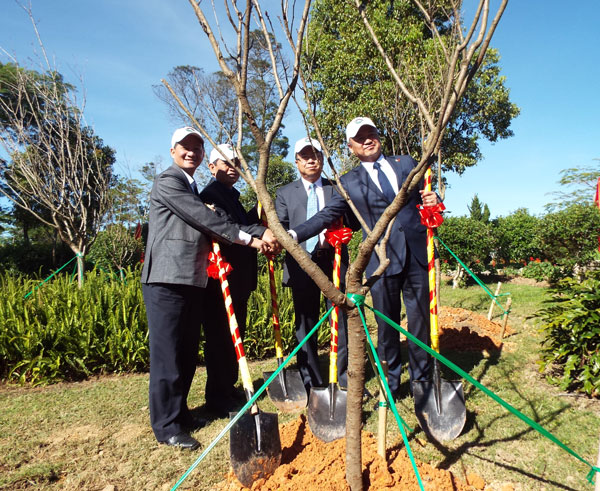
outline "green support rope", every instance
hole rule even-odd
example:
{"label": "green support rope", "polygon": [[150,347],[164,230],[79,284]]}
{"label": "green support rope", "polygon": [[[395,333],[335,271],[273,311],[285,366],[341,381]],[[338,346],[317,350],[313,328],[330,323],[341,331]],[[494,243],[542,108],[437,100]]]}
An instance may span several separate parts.
{"label": "green support rope", "polygon": [[254,404],[257,399],[285,367],[307,341],[318,329],[329,316],[335,307],[333,305],[307,335],[265,382],[245,405],[231,420],[188,469],[171,489],[173,491],[177,489],[189,475],[200,463],[212,449],[250,407]]}
{"label": "green support rope", "polygon": [[497,297],[511,295],[508,292],[497,295],[497,296],[492,293],[487,287],[458,257],[437,235],[433,239],[437,239],[450,253],[458,262],[469,274],[484,290],[488,295],[498,306],[503,312],[503,316],[508,314],[509,312],[503,308],[501,304],[497,301]]}
{"label": "green support rope", "polygon": [[443,356],[431,348],[383,314],[375,309],[365,304],[374,314],[403,334],[409,339],[462,377],[482,391],[510,412],[519,418],[542,435],[566,451],[581,462],[590,467],[590,471],[585,478],[593,485],[595,473],[600,473],[600,469],[587,461],[536,422],[531,419],[473,378],[459,367]]}
{"label": "green support rope", "polygon": [[74,257],[49,276],[41,282],[34,288],[28,293],[24,296],[24,299],[27,299],[36,290],[42,285],[44,284],[63,269],[69,264],[77,258],[83,256],[79,253],[77,253]]}

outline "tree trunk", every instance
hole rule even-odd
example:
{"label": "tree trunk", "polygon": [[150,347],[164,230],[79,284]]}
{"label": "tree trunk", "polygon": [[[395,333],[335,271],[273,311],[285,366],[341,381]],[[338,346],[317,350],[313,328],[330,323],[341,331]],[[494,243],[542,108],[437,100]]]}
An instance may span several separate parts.
{"label": "tree trunk", "polygon": [[362,401],[365,382],[365,343],[366,337],[358,310],[354,308],[348,312],[348,384],[346,426],[346,479],[352,491],[362,491],[363,487],[362,474],[361,441],[362,417]]}

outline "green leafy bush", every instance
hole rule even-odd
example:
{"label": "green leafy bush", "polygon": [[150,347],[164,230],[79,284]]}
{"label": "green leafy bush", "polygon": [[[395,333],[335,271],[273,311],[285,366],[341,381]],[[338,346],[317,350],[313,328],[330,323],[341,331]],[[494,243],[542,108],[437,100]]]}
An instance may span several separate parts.
{"label": "green leafy bush", "polygon": [[521,273],[523,277],[535,279],[537,281],[544,281],[555,282],[562,277],[562,269],[547,261],[541,261],[538,259],[530,261],[526,266],[522,268]]}
{"label": "green leafy bush", "polygon": [[[39,282],[21,276],[1,275],[0,318],[0,374],[4,378],[22,383],[42,384],[67,379],[80,379],[93,374],[145,370],[149,362],[146,319],[139,280],[139,270],[127,270],[122,281],[116,281],[104,272],[95,270],[87,273],[83,288],[79,289],[67,274],[58,276],[36,289]],[[24,299],[26,294],[35,289],[33,294]]]}
{"label": "green leafy bush", "polygon": [[551,298],[547,307],[539,312],[543,324],[541,330],[546,336],[542,346],[541,371],[547,371],[547,377],[549,381],[560,386],[564,390],[577,390],[596,397],[600,395],[600,271],[589,272],[586,279],[581,282],[571,278],[563,278],[555,287],[550,290]]}
{"label": "green leafy bush", "polygon": [[493,221],[492,231],[495,237],[497,246],[496,253],[497,259],[509,263],[519,263],[523,258],[536,257],[540,257],[540,250],[536,240],[536,235],[540,219],[529,214],[528,210],[522,208],[505,217],[499,217]]}

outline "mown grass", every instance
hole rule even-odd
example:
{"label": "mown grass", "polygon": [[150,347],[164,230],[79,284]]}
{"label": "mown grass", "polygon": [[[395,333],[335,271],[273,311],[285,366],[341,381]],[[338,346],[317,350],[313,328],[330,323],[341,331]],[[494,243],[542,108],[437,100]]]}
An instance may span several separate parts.
{"label": "mown grass", "polygon": [[[0,489],[101,489],[113,484],[118,489],[170,489],[200,454],[179,451],[157,444],[150,429],[147,402],[148,374],[101,377],[77,383],[63,383],[45,387],[27,388],[4,386],[0,390]],[[467,424],[462,436],[443,446],[430,443],[417,425],[411,398],[407,396],[398,403],[400,413],[415,430],[410,437],[411,446],[417,458],[452,471],[460,477],[473,471],[482,476],[492,489],[501,489],[501,484],[512,483],[516,489],[591,489],[585,480],[588,468],[513,416],[484,394],[465,383],[467,403]],[[600,402],[564,393],[547,384],[537,369],[538,350],[540,339],[533,316],[542,304],[544,289],[537,286],[509,284],[502,289],[511,292],[513,305],[509,323],[515,332],[507,339],[501,352],[485,354],[448,353],[449,357],[483,384],[543,426],[588,461],[595,462],[600,431]],[[209,489],[228,472],[228,441],[225,437],[191,474],[180,489]],[[490,300],[475,287],[454,291],[444,285],[441,296],[442,305],[458,306],[486,314]],[[203,409],[205,370],[199,366],[190,397],[191,406],[198,414],[209,416]],[[206,447],[227,423],[226,419],[217,419],[193,434]],[[365,430],[376,432],[377,423],[374,398],[365,402]],[[251,363],[251,369],[257,388],[262,380],[262,371],[275,368],[273,359]],[[388,448],[401,446],[399,432],[391,418],[388,427]],[[275,408],[266,397],[258,402],[263,411],[275,412]],[[376,380],[371,376],[367,384],[372,393],[377,393]],[[293,419],[298,415],[279,414],[280,424]],[[323,352],[322,361],[324,368],[328,360]]]}

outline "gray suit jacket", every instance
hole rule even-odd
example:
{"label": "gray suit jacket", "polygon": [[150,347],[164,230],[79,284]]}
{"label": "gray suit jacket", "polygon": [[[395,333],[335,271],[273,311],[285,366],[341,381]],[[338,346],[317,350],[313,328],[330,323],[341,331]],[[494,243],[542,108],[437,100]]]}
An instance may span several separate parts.
{"label": "gray suit jacket", "polygon": [[213,211],[206,207],[198,195],[193,192],[187,179],[180,168],[174,164],[157,176],[152,189],[150,199],[149,230],[141,279],[142,283],[165,283],[205,287],[207,282],[208,253],[212,250],[211,238],[229,246],[239,235],[239,227],[231,222],[226,213],[221,210]]}

